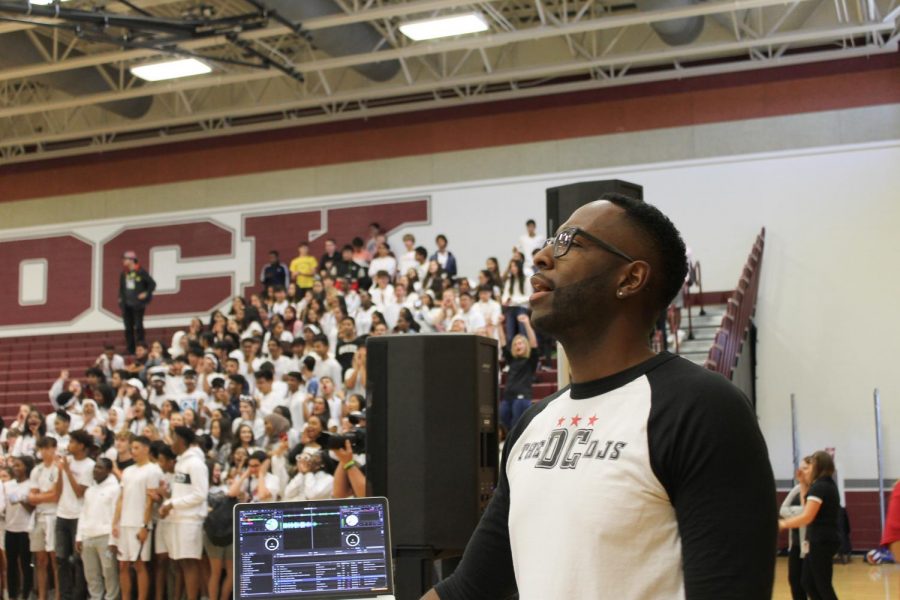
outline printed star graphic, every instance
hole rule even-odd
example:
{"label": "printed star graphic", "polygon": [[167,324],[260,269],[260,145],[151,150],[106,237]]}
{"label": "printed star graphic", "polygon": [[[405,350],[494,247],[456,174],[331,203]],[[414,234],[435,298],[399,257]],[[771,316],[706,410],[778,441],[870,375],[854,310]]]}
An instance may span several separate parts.
{"label": "printed star graphic", "polygon": [[589,423],[590,426],[593,427],[598,419],[599,418],[595,415],[594,415],[588,419]]}
{"label": "printed star graphic", "polygon": [[576,426],[578,426],[580,421],[582,418],[578,415],[574,416],[576,417],[572,417],[571,421],[571,425]]}
{"label": "printed star graphic", "polygon": [[565,421],[565,417],[560,417],[558,421],[557,426],[562,426]]}

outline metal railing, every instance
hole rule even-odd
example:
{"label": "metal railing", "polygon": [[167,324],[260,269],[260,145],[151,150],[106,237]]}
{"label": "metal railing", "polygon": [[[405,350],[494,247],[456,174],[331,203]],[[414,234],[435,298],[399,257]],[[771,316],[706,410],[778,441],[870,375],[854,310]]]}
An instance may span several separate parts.
{"label": "metal railing", "polygon": [[705,363],[706,368],[716,371],[731,379],[756,308],[765,239],[765,227],[757,237],[747,261],[742,271],[737,287],[728,299],[727,308]]}

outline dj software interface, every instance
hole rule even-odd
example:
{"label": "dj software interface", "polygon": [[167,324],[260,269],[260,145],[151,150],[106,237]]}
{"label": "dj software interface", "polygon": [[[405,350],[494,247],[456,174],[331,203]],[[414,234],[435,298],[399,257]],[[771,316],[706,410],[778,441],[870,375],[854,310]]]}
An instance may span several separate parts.
{"label": "dj software interface", "polygon": [[383,506],[379,504],[342,506],[333,504],[295,509],[262,505],[256,510],[242,510],[237,525],[239,564],[235,567],[240,570],[240,596],[244,598],[259,597],[299,596],[330,591],[370,591],[387,590],[388,565],[386,535],[386,520]]}

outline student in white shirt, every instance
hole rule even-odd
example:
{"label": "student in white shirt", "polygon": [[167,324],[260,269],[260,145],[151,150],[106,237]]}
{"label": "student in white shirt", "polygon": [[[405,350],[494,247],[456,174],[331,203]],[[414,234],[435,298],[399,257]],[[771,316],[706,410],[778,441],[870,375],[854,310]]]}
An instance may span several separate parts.
{"label": "student in white shirt", "polygon": [[10,455],[15,457],[24,456],[35,457],[36,441],[46,435],[46,424],[41,414],[35,410],[31,410],[28,415],[25,422],[25,427],[15,441],[10,451]]}
{"label": "student in white shirt", "polygon": [[60,491],[57,484],[60,476],[60,471],[56,464],[57,439],[46,435],[38,441],[37,446],[41,461],[30,473],[31,487],[28,496],[28,503],[35,507],[33,525],[30,535],[30,549],[36,556],[38,600],[47,600],[48,572],[52,571],[54,582],[54,589],[59,589],[55,556],[55,528],[57,505],[60,495]]}
{"label": "student in white shirt", "polygon": [[339,391],[343,389],[343,370],[340,364],[330,353],[330,345],[327,337],[323,335],[319,335],[314,338],[313,345],[313,349],[315,353],[316,363],[314,371],[316,377],[321,383],[322,377],[329,377],[335,385],[335,388]]}
{"label": "student in white shirt", "polygon": [[389,279],[393,279],[397,271],[397,261],[395,257],[390,254],[390,250],[386,243],[382,242],[377,244],[376,255],[371,262],[368,269],[369,276],[374,278],[376,274],[380,275],[381,271],[387,273]]}
{"label": "student in white shirt", "polygon": [[187,600],[199,600],[201,571],[200,564],[203,550],[203,523],[208,513],[207,499],[209,483],[208,471],[202,451],[194,445],[196,438],[194,432],[185,427],[175,427],[172,446],[178,457],[176,461],[171,497],[164,502],[159,511],[159,517],[170,520],[165,543],[170,558],[182,572]]}
{"label": "student in white shirt", "polygon": [[76,531],[76,550],[81,555],[90,600],[117,600],[119,596],[119,580],[115,560],[109,549],[113,512],[110,508],[115,505],[119,492],[119,484],[115,477],[111,477],[112,460],[99,456],[92,471],[94,484],[85,490],[83,507]]}
{"label": "student in white shirt", "polygon": [[104,352],[96,359],[94,365],[101,370],[106,378],[109,379],[114,371],[125,369],[126,365],[124,359],[121,355],[116,354],[114,345],[108,343],[104,348]]}
{"label": "student in white shirt", "polygon": [[493,288],[489,285],[485,285],[478,288],[478,301],[474,306],[483,316],[488,335],[495,339],[499,339],[499,327],[502,320],[502,309],[499,303],[493,299]]}
{"label": "student in white shirt", "polygon": [[286,382],[288,389],[288,409],[291,416],[291,427],[293,431],[298,432],[302,430],[305,423],[305,417],[303,409],[305,403],[310,395],[307,390],[304,380],[300,372],[296,371],[292,371],[287,374]]}
{"label": "student in white shirt", "polygon": [[260,370],[255,373],[257,385],[257,390],[254,395],[260,415],[264,417],[272,412],[276,406],[286,406],[288,401],[287,396],[288,389],[286,384],[282,381],[273,381],[274,377],[273,372],[268,370]]}
{"label": "student in white shirt", "polygon": [[93,473],[94,461],[88,457],[88,451],[93,445],[93,440],[90,434],[80,429],[70,433],[69,456],[56,458],[60,472],[59,485],[61,493],[57,508],[55,540],[60,600],[72,600],[76,594],[76,585],[83,585],[80,569],[76,570],[77,564],[74,550],[78,521],[82,511],[84,493],[93,481]]}
{"label": "student in white shirt", "polygon": [[63,409],[58,409],[55,414],[56,417],[53,423],[53,431],[48,433],[48,437],[54,438],[57,443],[57,448],[62,450],[57,452],[60,455],[66,455],[68,446],[71,418],[70,414]]}
{"label": "student in white shirt", "polygon": [[150,533],[153,502],[150,495],[156,492],[163,473],[159,466],[150,461],[150,440],[143,436],[136,436],[131,443],[131,452],[136,464],[127,467],[123,472],[121,482],[121,491],[116,505],[112,532],[115,539],[118,551],[120,579],[120,587],[123,598],[131,598],[132,582],[129,568],[134,568],[137,576],[138,600],[147,600],[150,586],[149,573],[146,563],[150,561],[151,555]]}
{"label": "student in white shirt", "polygon": [[404,245],[405,251],[399,258],[397,267],[399,275],[407,275],[409,270],[417,267],[418,263],[416,259],[415,246],[415,237],[411,234],[407,233],[401,238]]}
{"label": "student in white shirt", "polygon": [[460,311],[457,316],[462,316],[466,321],[467,327],[467,331],[471,333],[476,333],[482,330],[487,326],[480,310],[474,308],[474,300],[469,292],[460,293],[459,301]]}
{"label": "student in white shirt", "polygon": [[381,270],[374,276],[375,284],[369,289],[369,293],[374,304],[379,310],[383,310],[385,306],[396,303],[394,288],[390,283],[391,277],[387,271]]}
{"label": "student in white shirt", "polygon": [[277,476],[270,472],[270,461],[265,451],[260,450],[251,454],[247,462],[247,466],[240,475],[234,479],[227,493],[228,496],[237,498],[239,502],[249,502],[253,503],[277,501],[280,495],[280,484]]}
{"label": "student in white shirt", "polygon": [[293,479],[289,482],[284,491],[284,500],[314,500],[332,498],[334,477],[323,470],[323,458],[321,452],[315,453],[301,453],[296,456],[297,473]]}
{"label": "student in white shirt", "polygon": [[534,250],[540,250],[545,240],[545,239],[538,235],[536,231],[536,224],[534,220],[530,219],[526,222],[526,233],[521,236],[518,241],[517,247],[521,252],[524,257],[526,267],[532,264],[532,258]]}
{"label": "student in white shirt", "polygon": [[6,501],[6,531],[5,535],[8,570],[8,591],[10,599],[20,597],[28,599],[32,590],[33,570],[31,565],[29,545],[29,531],[31,527],[31,512],[33,508],[28,502],[30,487],[29,477],[34,465],[34,459],[29,456],[19,456],[12,461],[12,478],[3,484]]}

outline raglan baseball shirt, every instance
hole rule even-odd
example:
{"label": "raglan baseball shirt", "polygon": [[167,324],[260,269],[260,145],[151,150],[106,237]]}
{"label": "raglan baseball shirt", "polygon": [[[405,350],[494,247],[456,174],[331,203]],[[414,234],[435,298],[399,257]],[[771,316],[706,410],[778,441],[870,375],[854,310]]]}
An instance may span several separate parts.
{"label": "raglan baseball shirt", "polygon": [[521,600],[594,599],[627,600],[687,600],[770,599],[772,591],[777,529],[775,485],[765,443],[747,398],[726,379],[675,355],[664,352],[630,369],[596,381],[574,384],[532,406],[514,427],[505,443],[498,486],[456,572],[436,586],[442,600],[503,599],[518,591]]}

